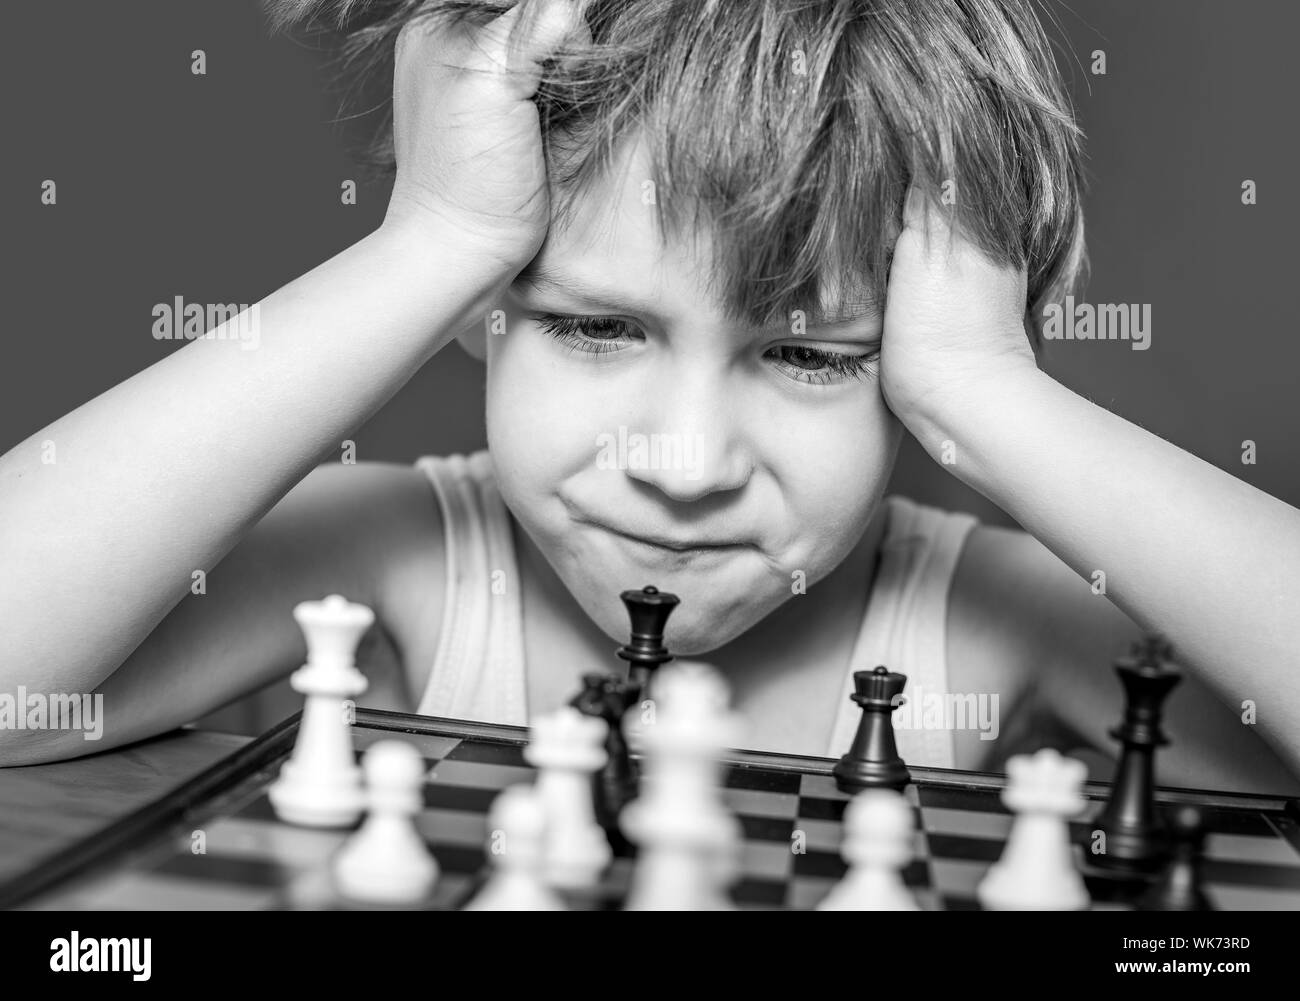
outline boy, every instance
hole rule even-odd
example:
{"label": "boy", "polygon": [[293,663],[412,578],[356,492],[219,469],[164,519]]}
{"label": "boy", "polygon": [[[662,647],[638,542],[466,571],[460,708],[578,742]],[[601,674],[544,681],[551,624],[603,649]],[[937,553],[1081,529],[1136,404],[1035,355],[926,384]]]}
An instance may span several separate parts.
{"label": "boy", "polygon": [[[95,747],[53,730],[0,734],[0,760],[26,764],[119,745],[184,723],[291,670],[303,657],[291,605],[335,591],[374,607],[378,621],[364,663],[377,680],[367,702],[519,724],[571,697],[584,670],[605,670],[628,625],[617,592],[650,582],[682,596],[667,637],[676,653],[707,658],[727,676],[754,747],[828,755],[846,747],[851,670],[884,662],[927,691],[998,696],[999,730],[899,730],[902,753],[914,765],[993,768],[1026,741],[1108,750],[1120,700],[1109,662],[1146,628],[1169,635],[1190,675],[1169,705],[1173,749],[1160,762],[1164,783],[1294,791],[1300,760],[1293,629],[1300,513],[1076,397],[1038,371],[1027,331],[1075,281],[1083,263],[1078,138],[1040,27],[1022,0],[824,3],[525,0],[521,5],[453,1],[402,5],[358,33],[360,51],[394,45],[394,196],[381,229],[261,303],[259,349],[244,352],[222,337],[196,342],[33,436],[0,461],[0,520],[9,527],[0,593],[12,642],[0,655],[0,689],[104,693],[108,724]],[[416,468],[316,465],[453,337],[487,363],[488,454],[421,461]],[[903,430],[1032,533],[1005,532],[882,494]],[[673,461],[644,461],[616,443],[656,435]],[[1238,719],[1244,698],[1266,708],[1253,728]],[[59,443],[58,465],[38,463],[43,440]],[[194,571],[209,573],[205,595],[189,594]]]}

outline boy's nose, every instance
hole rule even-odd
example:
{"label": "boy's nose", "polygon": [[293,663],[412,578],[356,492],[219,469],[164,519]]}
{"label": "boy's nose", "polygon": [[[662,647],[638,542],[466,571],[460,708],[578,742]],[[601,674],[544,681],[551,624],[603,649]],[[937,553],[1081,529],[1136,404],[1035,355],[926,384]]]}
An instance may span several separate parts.
{"label": "boy's nose", "polygon": [[740,489],[749,478],[753,465],[743,421],[735,406],[728,406],[713,380],[697,378],[677,382],[675,387],[665,389],[652,404],[644,409],[643,439],[635,442],[645,450],[639,457],[630,450],[626,470],[629,477],[654,487],[675,501],[688,502],[715,493]]}

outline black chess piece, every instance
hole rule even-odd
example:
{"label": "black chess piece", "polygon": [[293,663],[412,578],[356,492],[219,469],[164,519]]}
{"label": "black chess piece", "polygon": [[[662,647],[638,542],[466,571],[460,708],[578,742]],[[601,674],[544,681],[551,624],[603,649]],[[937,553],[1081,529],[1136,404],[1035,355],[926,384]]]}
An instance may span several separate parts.
{"label": "black chess piece", "polygon": [[606,764],[593,775],[593,797],[597,822],[605,831],[616,854],[625,854],[631,848],[618,824],[618,818],[624,806],[636,797],[639,776],[622,729],[622,719],[637,699],[640,691],[635,684],[612,674],[589,673],[583,676],[584,688],[569,704],[585,715],[598,717],[606,721],[608,728],[605,746],[607,754]]}
{"label": "black chess piece", "polygon": [[1109,733],[1123,745],[1108,803],[1097,820],[1097,828],[1105,834],[1105,851],[1092,857],[1092,863],[1103,868],[1141,873],[1156,869],[1168,858],[1169,848],[1166,826],[1155,802],[1155,750],[1169,742],[1160,729],[1162,706],[1170,691],[1181,681],[1181,675],[1171,664],[1171,647],[1163,637],[1152,635],[1135,644],[1129,657],[1118,660],[1115,667],[1126,692],[1126,708],[1123,722]]}
{"label": "black chess piece", "polygon": [[1138,901],[1137,910],[1186,911],[1214,910],[1212,904],[1202,889],[1201,878],[1202,851],[1206,832],[1202,811],[1196,807],[1188,805],[1177,808],[1168,824],[1173,845],[1172,858],[1164,873]]}
{"label": "black chess piece", "polygon": [[619,595],[627,609],[631,622],[631,637],[628,644],[617,649],[617,656],[629,662],[629,679],[638,686],[640,693],[647,689],[651,675],[659,666],[673,659],[663,643],[666,622],[679,601],[677,596],[648,585],[641,589],[624,591]]}
{"label": "black chess piece", "polygon": [[863,709],[863,716],[851,747],[834,767],[832,772],[841,791],[850,793],[869,788],[889,788],[900,790],[910,782],[910,773],[897,750],[893,729],[892,711],[906,701],[901,694],[907,680],[905,675],[889,671],[882,665],[871,671],[854,672],[855,693],[850,698]]}

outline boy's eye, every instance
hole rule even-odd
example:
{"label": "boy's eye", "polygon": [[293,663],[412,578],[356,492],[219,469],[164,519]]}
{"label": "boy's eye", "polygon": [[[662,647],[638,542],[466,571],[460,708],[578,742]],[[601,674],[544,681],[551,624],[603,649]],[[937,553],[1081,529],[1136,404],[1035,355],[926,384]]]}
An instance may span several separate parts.
{"label": "boy's eye", "polygon": [[538,314],[535,318],[542,328],[553,337],[573,350],[594,354],[601,354],[619,349],[620,344],[628,339],[627,335],[634,332],[628,323],[620,319],[607,317],[581,317],[552,314]]}
{"label": "boy's eye", "polygon": [[[777,362],[776,366],[795,380],[818,385],[859,378],[874,371],[879,352],[857,355],[825,350],[798,344],[787,344],[774,347],[765,352],[764,358]],[[626,321],[611,317],[585,317],[554,314],[537,314],[534,318],[545,332],[572,350],[597,355],[621,350],[624,345],[642,336]]]}
{"label": "boy's eye", "polygon": [[874,370],[878,355],[878,351],[862,355],[853,355],[832,351],[827,351],[802,345],[788,344],[771,348],[764,357],[775,357],[783,368],[797,380],[817,384],[822,384],[849,379],[858,379]]}

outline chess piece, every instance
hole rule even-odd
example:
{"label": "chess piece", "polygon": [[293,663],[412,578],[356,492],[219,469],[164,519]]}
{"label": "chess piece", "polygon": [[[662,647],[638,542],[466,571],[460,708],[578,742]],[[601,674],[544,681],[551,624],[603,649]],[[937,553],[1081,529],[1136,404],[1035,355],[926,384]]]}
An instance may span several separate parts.
{"label": "chess piece", "polygon": [[724,807],[719,787],[721,750],[732,743],[738,733],[738,721],[728,710],[726,685],[718,674],[703,664],[681,664],[661,670],[656,678],[657,708],[654,722],[642,730],[646,756],[640,797],[626,808],[620,820],[626,834],[640,849],[625,910],[725,910],[734,907],[726,889],[736,876],[740,833],[738,821]]}
{"label": "chess piece", "polygon": [[546,816],[543,852],[544,858],[544,877],[548,884],[559,889],[576,890],[595,886],[613,856],[602,828],[596,823],[592,790],[593,774],[606,762],[605,741],[608,726],[602,719],[584,715],[572,707],[566,707],[535,719],[531,728],[530,743],[524,752],[525,761],[539,769],[536,788]]}
{"label": "chess piece", "polygon": [[679,601],[678,597],[649,585],[639,590],[624,590],[620,595],[631,619],[631,637],[629,643],[617,649],[617,656],[629,662],[629,678],[642,692],[646,689],[651,675],[663,664],[674,659],[663,644],[666,622]]}
{"label": "chess piece", "polygon": [[1202,911],[1215,909],[1201,886],[1201,862],[1205,833],[1203,815],[1200,809],[1192,806],[1182,806],[1173,812],[1172,822],[1168,825],[1173,845],[1171,861],[1162,875],[1137,902],[1137,910],[1186,911]]}
{"label": "chess piece", "polygon": [[546,884],[543,878],[544,855],[545,813],[536,789],[525,785],[517,785],[506,789],[495,798],[489,813],[489,854],[494,871],[482,889],[463,909],[474,911],[557,911],[565,909],[562,901]]}
{"label": "chess piece", "polygon": [[1016,755],[1007,761],[1008,783],[1001,798],[1016,815],[1001,859],[993,865],[976,891],[982,907],[989,910],[1086,910],[1091,901],[1074,861],[1074,850],[1070,841],[1067,819],[1078,814],[1084,806],[1081,788],[1086,775],[1086,765],[1047,748],[1032,755]]}
{"label": "chess piece", "polygon": [[818,910],[877,910],[910,911],[919,909],[916,899],[900,875],[912,858],[912,840],[915,826],[912,807],[900,793],[887,789],[870,789],[856,795],[845,809],[842,855],[849,867],[845,876],[818,905]]}
{"label": "chess piece", "polygon": [[901,791],[910,780],[910,774],[897,749],[893,730],[892,711],[904,702],[902,692],[907,680],[905,675],[888,671],[883,665],[871,671],[854,672],[855,693],[850,697],[864,712],[851,748],[832,769],[840,791],[851,793],[870,788],[889,788]]}
{"label": "chess piece", "polygon": [[1109,733],[1123,744],[1110,796],[1095,825],[1105,836],[1105,851],[1092,856],[1091,862],[1099,867],[1145,873],[1159,867],[1168,856],[1168,835],[1155,802],[1155,749],[1169,742],[1160,729],[1162,704],[1182,676],[1170,664],[1170,646],[1161,636],[1151,636],[1134,645],[1131,655],[1118,661],[1115,666],[1127,696],[1124,721]]}
{"label": "chess piece", "polygon": [[387,904],[417,904],[430,897],[440,870],[413,821],[423,805],[424,763],[414,746],[399,740],[383,740],[369,747],[362,762],[367,788],[368,814],[360,830],[348,840],[333,862],[335,886],[347,898],[363,902]]}
{"label": "chess piece", "polygon": [[630,846],[618,825],[617,819],[623,809],[636,795],[638,773],[630,754],[622,723],[628,711],[637,699],[639,689],[636,685],[613,675],[590,673],[583,676],[584,688],[569,704],[585,715],[601,719],[606,723],[606,763],[593,777],[593,799],[596,818],[616,855],[629,854]]}
{"label": "chess piece", "polygon": [[357,822],[365,805],[360,770],[355,763],[346,704],[367,689],[367,680],[354,666],[355,648],[375,618],[370,608],[349,602],[340,595],[331,595],[322,601],[298,603],[293,614],[305,634],[308,652],[306,664],[289,677],[292,687],[306,696],[299,733],[291,758],[284,765],[276,782],[267,791],[277,815],[286,822],[313,827],[347,827]]}

